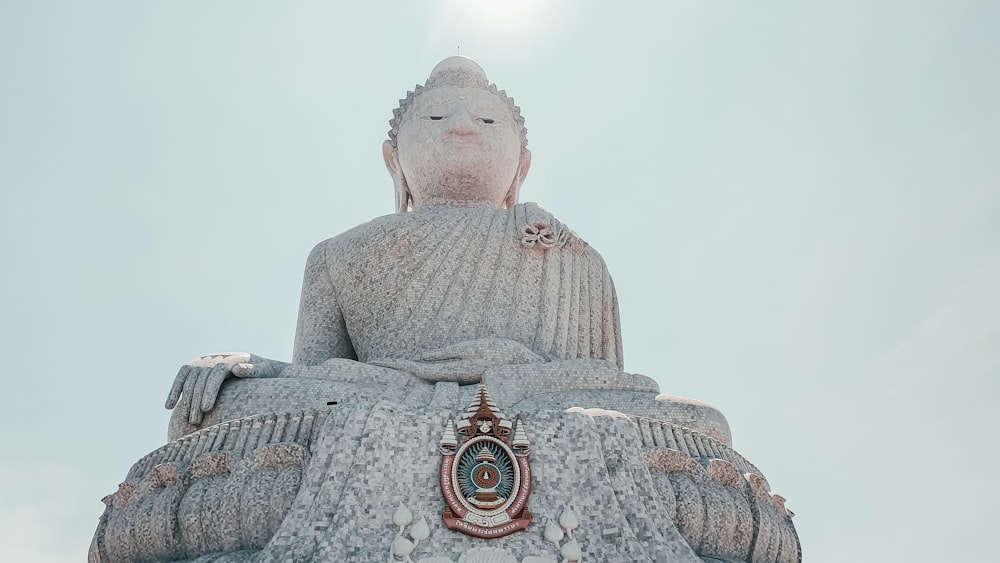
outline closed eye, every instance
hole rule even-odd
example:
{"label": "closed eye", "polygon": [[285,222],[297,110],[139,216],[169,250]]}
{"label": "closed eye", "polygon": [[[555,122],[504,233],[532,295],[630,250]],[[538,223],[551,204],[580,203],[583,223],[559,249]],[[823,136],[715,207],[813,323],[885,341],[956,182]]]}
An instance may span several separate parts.
{"label": "closed eye", "polygon": [[488,118],[481,118],[481,121],[486,124],[492,124],[494,123],[494,119]]}
{"label": "closed eye", "polygon": [[443,116],[429,116],[429,120],[430,119],[434,121],[438,121],[441,120]]}

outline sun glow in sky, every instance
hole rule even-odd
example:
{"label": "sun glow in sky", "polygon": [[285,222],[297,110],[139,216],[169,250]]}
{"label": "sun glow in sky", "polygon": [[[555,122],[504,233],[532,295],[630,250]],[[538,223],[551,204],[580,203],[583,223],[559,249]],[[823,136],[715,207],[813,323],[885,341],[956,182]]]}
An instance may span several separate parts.
{"label": "sun glow in sky", "polygon": [[553,24],[555,16],[559,11],[566,9],[565,2],[554,0],[448,0],[439,7],[440,16],[457,18],[470,35],[481,34],[501,39],[505,38],[510,39],[526,40]]}

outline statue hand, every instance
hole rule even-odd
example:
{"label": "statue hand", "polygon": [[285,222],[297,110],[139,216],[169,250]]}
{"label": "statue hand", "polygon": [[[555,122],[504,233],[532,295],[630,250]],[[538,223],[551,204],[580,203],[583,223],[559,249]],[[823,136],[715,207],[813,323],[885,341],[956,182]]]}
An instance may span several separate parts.
{"label": "statue hand", "polygon": [[487,370],[496,366],[527,364],[547,362],[546,358],[516,341],[497,338],[486,338],[456,343],[423,353],[414,359],[400,358],[369,359],[366,363],[405,372],[428,381],[448,381],[463,384],[479,382]]}
{"label": "statue hand", "polygon": [[179,405],[182,413],[187,413],[189,423],[197,425],[202,421],[203,413],[212,409],[215,405],[220,388],[225,379],[231,376],[242,377],[277,377],[286,364],[243,352],[205,355],[192,360],[181,367],[173,383],[165,405],[167,409],[172,409]]}
{"label": "statue hand", "polygon": [[519,342],[505,339],[486,338],[456,343],[425,353],[421,357],[422,361],[433,362],[448,362],[458,360],[480,364],[487,366],[521,364],[545,362],[545,358],[534,352]]}

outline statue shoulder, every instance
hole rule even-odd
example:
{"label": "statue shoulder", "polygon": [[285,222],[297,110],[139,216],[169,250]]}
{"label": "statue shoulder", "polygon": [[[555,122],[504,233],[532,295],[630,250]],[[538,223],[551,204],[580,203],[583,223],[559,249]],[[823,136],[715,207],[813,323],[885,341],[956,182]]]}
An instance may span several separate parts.
{"label": "statue shoulder", "polygon": [[348,230],[315,245],[310,255],[310,261],[323,257],[336,258],[339,262],[367,250],[372,241],[384,238],[400,228],[412,223],[411,213],[397,213],[379,217],[358,225]]}
{"label": "statue shoulder", "polygon": [[559,248],[585,257],[589,260],[598,262],[605,268],[603,259],[599,253],[571,228],[559,219],[550,211],[536,203],[526,202],[514,206],[511,211],[520,219],[520,230],[522,246],[533,246],[537,243],[542,248]]}
{"label": "statue shoulder", "polygon": [[571,228],[560,220],[549,210],[537,203],[534,202],[518,203],[511,210],[515,216],[524,218],[521,222],[528,225],[535,225],[541,227],[547,226],[554,232],[566,232],[578,236]]}

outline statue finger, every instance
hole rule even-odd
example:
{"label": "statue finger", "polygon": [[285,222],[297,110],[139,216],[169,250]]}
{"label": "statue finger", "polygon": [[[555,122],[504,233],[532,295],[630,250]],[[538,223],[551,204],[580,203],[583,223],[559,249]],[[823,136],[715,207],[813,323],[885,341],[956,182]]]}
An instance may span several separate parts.
{"label": "statue finger", "polygon": [[184,421],[189,421],[190,411],[190,395],[186,394],[182,394],[174,409],[174,416],[178,417],[179,421],[182,417]]}
{"label": "statue finger", "polygon": [[434,362],[465,359],[479,352],[474,346],[467,342],[463,342],[446,346],[425,352],[420,356],[423,361],[434,361]]}
{"label": "statue finger", "polygon": [[180,399],[176,407],[174,407],[180,411],[180,415],[186,418],[190,421],[193,402],[192,398],[197,376],[197,370],[190,370],[184,381]]}
{"label": "statue finger", "polygon": [[201,398],[204,393],[205,386],[210,370],[202,368],[196,371],[195,383],[192,386],[191,394],[192,394],[190,406],[189,422],[194,425],[199,425],[202,419]]}
{"label": "statue finger", "polygon": [[176,376],[169,393],[165,405],[166,409],[173,409],[177,404],[182,392],[185,381],[191,368],[186,365],[181,367]]}
{"label": "statue finger", "polygon": [[202,412],[206,412],[214,408],[222,384],[228,375],[228,369],[218,369],[225,366],[220,365],[211,370],[208,374],[201,398],[200,408]]}

